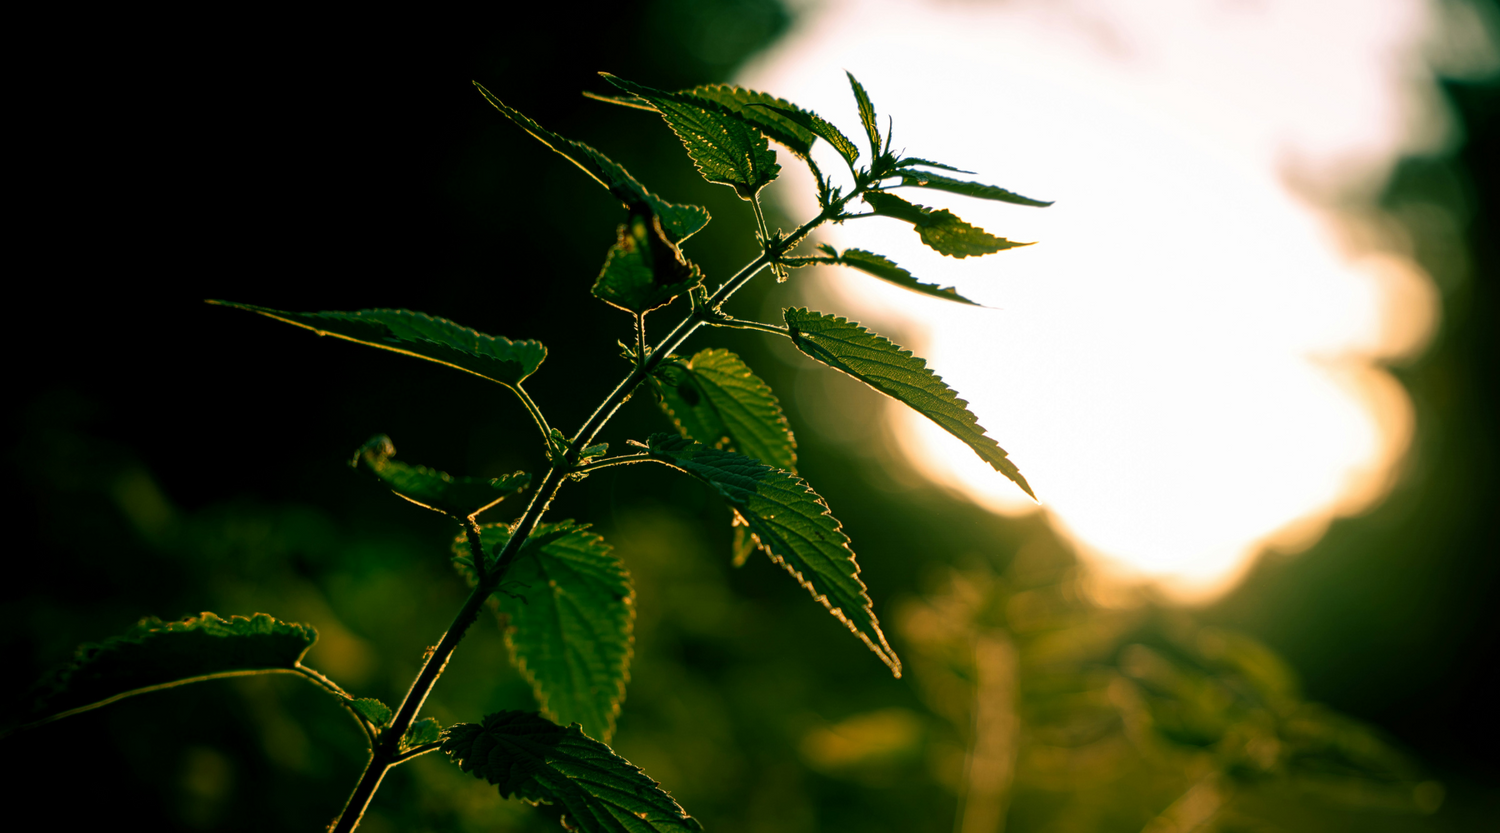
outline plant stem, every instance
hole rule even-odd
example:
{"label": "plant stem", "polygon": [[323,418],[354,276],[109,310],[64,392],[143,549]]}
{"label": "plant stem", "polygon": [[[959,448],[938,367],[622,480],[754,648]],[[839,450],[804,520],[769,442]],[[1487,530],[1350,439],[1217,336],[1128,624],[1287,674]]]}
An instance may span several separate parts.
{"label": "plant stem", "polygon": [[621,465],[625,465],[643,462],[650,462],[656,460],[650,454],[643,452],[638,454],[617,456],[596,461],[573,467],[571,473],[576,474]]}
{"label": "plant stem", "polygon": [[471,516],[464,520],[465,533],[470,549],[475,571],[478,581],[483,582],[486,576],[485,554],[482,547],[480,530],[477,521]]}
{"label": "plant stem", "polygon": [[[759,234],[763,247],[769,249],[771,242],[769,227],[757,196],[750,201]],[[787,279],[785,268],[773,262],[772,267],[773,271],[779,283]]]}
{"label": "plant stem", "polygon": [[518,396],[536,423],[543,436],[545,442],[550,443],[551,430],[539,407],[519,383],[510,387]]}
{"label": "plant stem", "polygon": [[789,329],[785,327],[749,320],[726,317],[718,319],[712,319],[706,322],[711,326],[755,330],[785,336],[789,336]]}
{"label": "plant stem", "polygon": [[[437,646],[428,651],[424,665],[410,687],[391,724],[379,736],[373,747],[370,760],[331,833],[349,833],[356,828],[385,774],[402,759],[400,740],[410,727],[457,646],[473,623],[570,473],[591,468],[587,465],[574,470],[579,454],[658,364],[672,354],[694,331],[714,317],[722,317],[717,308],[766,266],[787,252],[821,224],[838,215],[844,205],[864,189],[860,188],[830,205],[818,215],[774,245],[767,245],[764,251],[718,288],[706,303],[695,308],[647,356],[643,357],[595,410],[571,440],[566,454],[556,457],[490,570],[485,571]],[[545,434],[551,434],[537,407],[518,385],[514,387]],[[648,460],[650,455],[634,455],[600,463],[620,464]],[[477,569],[482,552],[476,558]]]}

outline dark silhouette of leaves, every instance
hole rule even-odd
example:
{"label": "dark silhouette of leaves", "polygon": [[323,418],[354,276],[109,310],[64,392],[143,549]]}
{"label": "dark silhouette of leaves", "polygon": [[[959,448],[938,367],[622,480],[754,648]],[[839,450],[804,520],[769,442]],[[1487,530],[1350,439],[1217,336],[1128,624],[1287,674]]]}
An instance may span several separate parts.
{"label": "dark silhouette of leaves", "polygon": [[572,162],[605,187],[634,213],[648,213],[660,217],[665,231],[674,243],[680,243],[704,227],[710,219],[709,211],[699,206],[674,204],[666,202],[648,191],[622,167],[589,145],[562,137],[545,129],[525,115],[506,105],[476,81],[475,86],[492,105],[527,132]]}
{"label": "dark silhouette of leaves", "polygon": [[507,497],[525,489],[532,476],[521,471],[501,478],[454,477],[443,472],[421,466],[394,461],[395,448],[388,436],[378,435],[359,449],[353,463],[368,470],[400,496],[418,505],[461,518],[476,515]]}
{"label": "dark silhouette of leaves", "polygon": [[28,720],[51,719],[92,709],[125,697],[207,679],[263,671],[292,671],[316,640],[316,632],[311,626],[281,621],[263,613],[226,619],[207,612],[186,620],[167,622],[154,618],[144,619],[124,634],[78,648],[73,660],[40,683]]}
{"label": "dark silhouette of leaves", "polygon": [[326,335],[447,365],[513,388],[534,373],[546,356],[546,349],[539,341],[517,341],[485,334],[444,319],[406,310],[380,309],[308,313],[283,311],[224,301],[210,301],[216,304],[247,310]]}

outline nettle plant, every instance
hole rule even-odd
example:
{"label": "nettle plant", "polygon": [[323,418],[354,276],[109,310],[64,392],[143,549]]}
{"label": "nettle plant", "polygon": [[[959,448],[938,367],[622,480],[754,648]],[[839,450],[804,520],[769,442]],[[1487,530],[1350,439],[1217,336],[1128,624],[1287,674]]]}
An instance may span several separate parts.
{"label": "nettle plant", "polygon": [[[958,259],[1022,246],[892,193],[897,188],[931,189],[1025,206],[1050,204],[934,171],[967,173],[941,163],[893,153],[864,87],[849,76],[871,158],[861,166],[861,149],[821,116],[764,93],[719,84],[669,93],[604,74],[619,94],[594,98],[661,114],[707,182],[730,186],[753,210],[760,253],[712,291],[680,246],[711,219],[703,207],[666,203],[594,147],[553,134],[479,86],[479,92],[504,116],[598,181],[629,212],[591,290],[596,298],[627,313],[634,332],[620,343],[631,369],[571,436],[552,426],[524,386],[547,356],[542,343],[487,335],[446,320],[404,310],[300,313],[213,300],[327,335],[443,364],[511,389],[536,422],[545,454],[545,469],[517,520],[481,523],[479,517],[534,484],[525,472],[494,479],[461,477],[396,460],[391,440],[379,436],[358,450],[354,461],[404,499],[454,518],[461,530],[452,548],[455,570],[473,589],[395,710],[373,698],[358,698],[300,662],[317,637],[314,628],[261,614],[224,618],[208,613],[178,623],[147,619],[123,635],[80,649],[73,661],[39,685],[31,725],[86,711],[134,694],[231,675],[283,672],[301,675],[337,698],[368,735],[370,762],[331,830],[354,830],[388,770],[428,752],[441,751],[465,771],[496,785],[502,796],[561,805],[566,825],[583,831],[667,831],[702,828],[659,784],[608,747],[624,695],[633,648],[634,594],[630,574],[605,541],[582,522],[543,519],[561,487],[607,467],[660,463],[708,485],[733,511],[736,565],[758,549],[787,572],[899,677],[902,665],[880,628],[848,539],[820,495],[796,474],[795,440],[775,395],[737,355],[712,347],[683,358],[678,350],[704,326],[750,329],[788,340],[807,357],[852,376],[935,421],[1031,496],[1026,479],[952,389],[916,356],[851,320],[803,308],[785,309],[781,324],[737,319],[722,311],[723,303],[755,277],[818,264],[846,266],[928,296],[972,305],[954,290],[920,281],[883,256],[859,249],[791,253],[823,224],[877,215],[909,223],[929,248]],[[504,711],[446,727],[418,714],[458,645],[486,605],[499,614],[513,661],[533,690],[540,712]],[[758,196],[781,170],[770,139],[809,166],[817,184],[820,213],[789,233],[769,230]],[[673,432],[625,442],[628,452],[612,455],[598,436],[621,405],[644,385],[654,393]],[[828,142],[847,165],[851,180],[841,185],[821,172],[809,152],[818,139]],[[652,346],[646,316],[680,299],[687,312]]]}

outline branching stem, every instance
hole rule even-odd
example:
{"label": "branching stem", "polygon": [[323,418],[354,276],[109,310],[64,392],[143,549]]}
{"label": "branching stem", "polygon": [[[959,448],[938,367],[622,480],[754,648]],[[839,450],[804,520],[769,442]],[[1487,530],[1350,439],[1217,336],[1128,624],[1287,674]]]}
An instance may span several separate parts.
{"label": "branching stem", "polygon": [[[401,752],[400,741],[414,721],[454,651],[544,515],[569,474],[609,466],[652,460],[649,454],[631,455],[577,467],[578,455],[652,371],[702,325],[722,316],[718,308],[761,270],[794,247],[820,225],[838,216],[845,204],[868,188],[870,183],[862,178],[852,193],[831,203],[812,219],[788,235],[774,242],[767,240],[763,252],[726,281],[702,304],[697,305],[649,354],[644,356],[595,410],[571,439],[566,453],[555,457],[490,570],[483,574],[438,644],[427,652],[425,662],[398,709],[394,720],[375,742],[368,765],[331,832],[348,833],[354,830],[387,771],[417,750]],[[516,384],[515,388],[545,435],[550,436],[550,429],[529,396]],[[757,218],[764,224],[757,205]]]}

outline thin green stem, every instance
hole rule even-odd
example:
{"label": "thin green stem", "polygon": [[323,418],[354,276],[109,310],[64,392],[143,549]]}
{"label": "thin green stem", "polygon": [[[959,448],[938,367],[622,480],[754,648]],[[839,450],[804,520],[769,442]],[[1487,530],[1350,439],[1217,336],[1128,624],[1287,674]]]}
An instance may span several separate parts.
{"label": "thin green stem", "polygon": [[576,466],[571,469],[571,473],[575,474],[622,465],[654,461],[653,457],[647,453],[643,452],[639,454],[625,455],[600,460]]}
{"label": "thin green stem", "polygon": [[636,324],[635,328],[636,340],[636,353],[638,362],[645,355],[646,345],[646,334],[643,313],[636,313],[635,318]]}
{"label": "thin green stem", "polygon": [[477,579],[483,583],[486,573],[485,555],[483,550],[479,526],[475,518],[471,516],[464,520],[464,527],[472,558]]}
{"label": "thin green stem", "polygon": [[761,331],[785,336],[789,336],[789,330],[785,327],[748,320],[732,318],[727,316],[704,322],[710,326],[752,330]]}
{"label": "thin green stem", "polygon": [[[759,202],[758,196],[750,200],[759,235],[763,246],[769,253],[772,243],[769,228],[764,212]],[[786,270],[772,260],[772,269],[777,278],[778,282],[786,280]]]}
{"label": "thin green stem", "polygon": [[442,747],[443,743],[439,741],[415,747],[397,756],[392,765],[397,765],[417,757],[436,751]]}
{"label": "thin green stem", "polygon": [[510,386],[522,401],[528,412],[534,420],[542,434],[545,442],[550,442],[551,429],[541,411],[535,402],[519,383]]}

